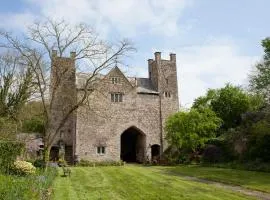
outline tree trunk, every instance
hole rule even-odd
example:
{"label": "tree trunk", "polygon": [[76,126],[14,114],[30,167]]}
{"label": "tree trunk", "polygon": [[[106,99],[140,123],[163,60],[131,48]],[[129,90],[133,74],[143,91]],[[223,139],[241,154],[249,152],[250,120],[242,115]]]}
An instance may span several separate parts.
{"label": "tree trunk", "polygon": [[51,147],[45,144],[44,147],[44,151],[43,158],[45,165],[45,169],[47,172],[48,164],[49,166],[50,157],[50,153]]}

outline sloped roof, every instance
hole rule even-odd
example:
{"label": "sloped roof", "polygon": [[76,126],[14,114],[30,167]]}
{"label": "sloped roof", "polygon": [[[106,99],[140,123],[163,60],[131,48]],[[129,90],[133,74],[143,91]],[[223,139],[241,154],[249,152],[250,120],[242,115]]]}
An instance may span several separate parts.
{"label": "sloped roof", "polygon": [[[124,77],[126,77],[126,78],[131,85],[136,88],[137,93],[144,94],[159,94],[154,88],[150,79],[148,78],[144,78],[128,77],[122,73]],[[88,78],[93,74],[91,73],[77,73],[76,76],[76,85],[78,89],[83,87],[87,78]],[[93,79],[92,83],[100,81],[102,79],[110,73],[110,71],[107,75],[99,74],[96,75],[94,81]],[[120,72],[122,71],[117,67]],[[116,67],[111,70],[111,71],[115,69]]]}
{"label": "sloped roof", "polygon": [[[86,81],[92,74],[93,73],[85,73],[79,72],[81,73],[76,73],[76,86],[79,90],[79,88],[83,88],[84,85]],[[103,78],[106,77],[102,74],[98,74],[94,76],[96,77],[91,81],[92,83],[92,84],[97,82]]]}
{"label": "sloped roof", "polygon": [[156,91],[155,90],[150,79],[148,78],[137,78],[137,89],[136,87],[137,93],[153,94],[160,94]]}

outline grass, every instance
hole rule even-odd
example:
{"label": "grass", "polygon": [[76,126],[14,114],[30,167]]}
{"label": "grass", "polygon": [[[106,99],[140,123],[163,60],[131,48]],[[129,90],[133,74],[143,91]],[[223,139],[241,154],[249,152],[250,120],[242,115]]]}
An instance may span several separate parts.
{"label": "grass", "polygon": [[[250,171],[231,169],[223,168],[207,167],[203,167],[195,165],[190,165],[188,166],[184,166],[170,167],[166,169],[172,172],[180,174],[180,175],[193,176],[204,179],[220,182],[237,185],[239,185],[246,188],[262,191],[270,193],[270,173]],[[163,171],[165,169],[158,167],[156,167]]]}
{"label": "grass", "polygon": [[34,175],[22,176],[8,175],[0,174],[0,200],[35,200],[44,199],[49,196],[50,190],[51,185],[57,173],[56,169],[48,169],[48,171],[47,172],[39,171],[35,174]]}
{"label": "grass", "polygon": [[129,165],[121,167],[77,167],[71,168],[72,172],[71,177],[64,177],[58,176],[53,184],[54,192],[53,199],[58,200],[66,200],[70,199],[83,200],[101,199],[104,200],[108,199],[112,200],[116,199],[131,200],[141,200],[145,199],[150,200],[157,200],[184,199],[182,200],[195,199],[199,200],[208,199],[213,199],[217,200],[230,199],[238,200],[243,199],[253,199],[238,193],[232,192],[232,191],[197,182],[186,180],[181,177],[166,172],[172,168],[162,167],[145,167],[137,165]]}

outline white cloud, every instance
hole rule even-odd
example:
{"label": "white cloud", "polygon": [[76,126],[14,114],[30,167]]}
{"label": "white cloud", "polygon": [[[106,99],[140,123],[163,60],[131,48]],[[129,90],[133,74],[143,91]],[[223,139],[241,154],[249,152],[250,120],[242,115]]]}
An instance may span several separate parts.
{"label": "white cloud", "polygon": [[208,88],[216,88],[224,86],[224,84],[229,82],[236,85],[241,85],[245,83],[248,74],[251,68],[259,58],[258,56],[251,56],[241,55],[241,54],[237,46],[231,41],[226,41],[222,40],[211,41],[202,45],[197,45],[176,49],[177,56],[178,72],[178,82],[180,90],[179,94],[181,105],[185,107],[189,107],[197,97],[205,94]]}
{"label": "white cloud", "polygon": [[130,37],[142,33],[147,32],[169,36],[176,35],[180,29],[177,23],[183,10],[193,2],[189,0],[168,0],[164,1],[156,0],[85,0],[65,0],[65,3],[61,0],[39,1],[41,0],[24,0],[27,2],[40,8],[40,11],[43,16],[49,16],[53,18],[63,18],[70,22],[86,22],[99,27],[99,31],[108,26],[117,30],[122,35]]}

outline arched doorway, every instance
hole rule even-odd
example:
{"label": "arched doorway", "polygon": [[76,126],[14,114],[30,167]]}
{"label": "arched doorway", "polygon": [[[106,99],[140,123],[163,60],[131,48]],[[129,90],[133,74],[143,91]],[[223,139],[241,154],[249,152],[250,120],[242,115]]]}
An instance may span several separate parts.
{"label": "arched doorway", "polygon": [[159,162],[160,158],[160,145],[156,144],[155,144],[151,146],[151,156],[152,162]]}
{"label": "arched doorway", "polygon": [[128,162],[138,162],[140,163],[144,161],[145,155],[145,145],[146,141],[145,138],[145,134],[141,131],[135,127],[130,127],[121,134],[121,156],[120,154],[121,160]]}

